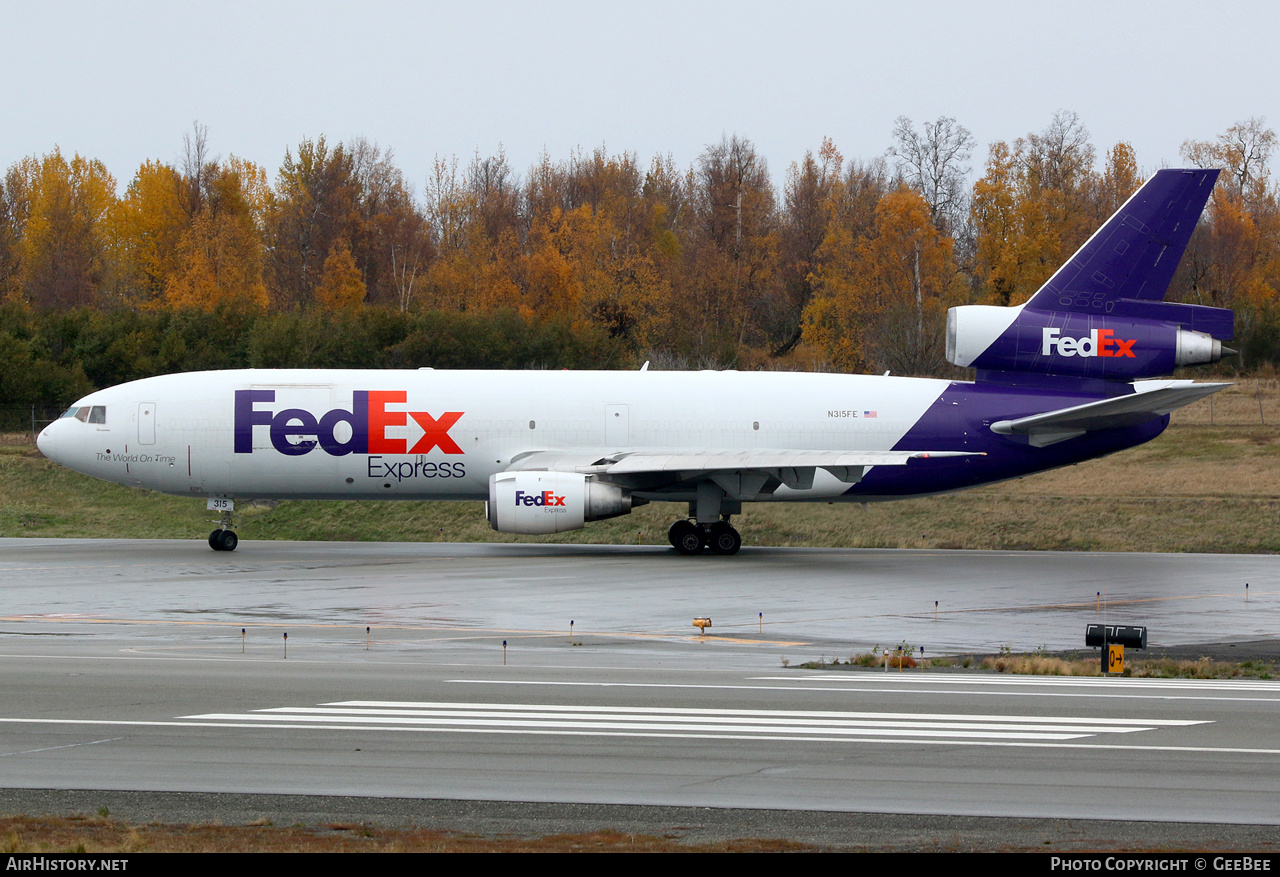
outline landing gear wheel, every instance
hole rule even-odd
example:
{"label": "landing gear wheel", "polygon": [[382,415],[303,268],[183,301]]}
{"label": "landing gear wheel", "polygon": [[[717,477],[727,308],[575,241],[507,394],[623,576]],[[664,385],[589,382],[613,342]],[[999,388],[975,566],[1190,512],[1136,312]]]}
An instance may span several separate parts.
{"label": "landing gear wheel", "polygon": [[673,547],[680,553],[686,555],[695,555],[702,552],[704,545],[703,535],[700,529],[690,521],[681,519],[673,523],[669,529],[668,538]]}
{"label": "landing gear wheel", "polygon": [[209,544],[212,549],[216,551],[234,551],[238,544],[238,538],[234,531],[230,530],[214,530],[209,537]]}
{"label": "landing gear wheel", "polygon": [[722,521],[711,525],[709,529],[707,543],[713,553],[721,555],[732,555],[737,553],[741,546],[741,537],[737,530],[727,523]]}

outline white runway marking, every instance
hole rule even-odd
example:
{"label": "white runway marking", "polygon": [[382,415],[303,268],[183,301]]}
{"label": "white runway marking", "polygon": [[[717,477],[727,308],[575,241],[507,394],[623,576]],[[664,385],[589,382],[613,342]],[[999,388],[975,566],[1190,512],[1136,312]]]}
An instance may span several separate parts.
{"label": "white runway marking", "polygon": [[380,729],[465,730],[477,733],[550,733],[592,736],[649,736],[732,739],[874,740],[879,739],[944,739],[982,741],[1064,742],[1083,738],[1203,724],[1199,721],[1061,717],[812,711],[576,706],[531,704],[368,701],[346,701],[310,707],[276,707],[244,713],[215,713],[187,716],[182,719],[316,728],[329,727]]}

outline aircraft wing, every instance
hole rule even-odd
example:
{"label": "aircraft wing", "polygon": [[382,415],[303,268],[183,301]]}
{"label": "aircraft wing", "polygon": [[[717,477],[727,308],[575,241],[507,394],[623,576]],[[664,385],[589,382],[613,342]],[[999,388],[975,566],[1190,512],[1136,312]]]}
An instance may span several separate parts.
{"label": "aircraft wing", "polygon": [[853,452],[845,451],[751,450],[698,452],[675,450],[669,452],[622,452],[605,456],[536,451],[517,458],[508,470],[574,471],[605,476],[611,481],[644,484],[668,484],[706,479],[718,482],[729,495],[746,499],[759,494],[771,480],[796,489],[810,489],[816,469],[823,469],[842,482],[853,484],[860,480],[868,468],[875,466],[900,466],[917,459],[974,455],[963,451],[881,451]]}
{"label": "aircraft wing", "polygon": [[999,421],[991,425],[992,432],[1005,435],[1026,435],[1034,447],[1043,447],[1081,435],[1090,430],[1129,426],[1170,412],[1228,387],[1231,383],[1199,383],[1188,381],[1143,381],[1134,383],[1136,393],[1010,420]]}

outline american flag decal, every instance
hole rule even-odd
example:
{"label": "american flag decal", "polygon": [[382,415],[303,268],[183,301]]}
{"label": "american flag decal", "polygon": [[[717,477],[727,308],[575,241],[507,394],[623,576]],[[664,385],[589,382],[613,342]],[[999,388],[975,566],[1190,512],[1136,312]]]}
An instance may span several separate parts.
{"label": "american flag decal", "polygon": [[877,418],[877,411],[873,410],[868,411],[863,412],[865,418]]}

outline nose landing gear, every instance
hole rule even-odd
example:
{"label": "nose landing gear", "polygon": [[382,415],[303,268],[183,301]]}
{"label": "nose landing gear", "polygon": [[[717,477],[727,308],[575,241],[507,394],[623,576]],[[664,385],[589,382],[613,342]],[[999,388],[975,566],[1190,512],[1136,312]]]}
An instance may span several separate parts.
{"label": "nose landing gear", "polygon": [[232,511],[223,509],[220,520],[214,523],[219,523],[219,528],[211,532],[208,542],[211,548],[216,551],[234,551],[238,544],[238,537],[233,528],[232,519]]}
{"label": "nose landing gear", "polygon": [[216,551],[234,551],[238,544],[238,538],[235,532],[229,529],[223,530],[212,531],[209,537],[209,544],[212,549]]}

